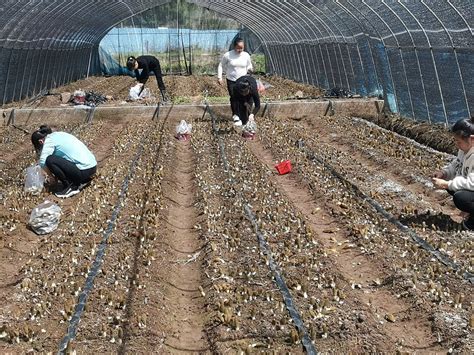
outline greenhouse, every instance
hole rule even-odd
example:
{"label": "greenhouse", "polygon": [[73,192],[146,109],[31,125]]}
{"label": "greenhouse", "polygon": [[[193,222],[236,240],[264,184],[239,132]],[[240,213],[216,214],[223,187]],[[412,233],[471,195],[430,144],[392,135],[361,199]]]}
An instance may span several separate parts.
{"label": "greenhouse", "polygon": [[0,294],[4,303],[0,311],[0,353],[276,354],[357,353],[474,353],[474,211],[474,2],[458,0],[216,0],[64,1],[0,0],[0,88],[3,152],[0,158]]}

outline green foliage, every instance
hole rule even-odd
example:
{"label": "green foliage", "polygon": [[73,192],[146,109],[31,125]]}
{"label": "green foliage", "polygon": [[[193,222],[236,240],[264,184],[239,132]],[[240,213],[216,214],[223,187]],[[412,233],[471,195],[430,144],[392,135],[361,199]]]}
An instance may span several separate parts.
{"label": "green foliage", "polygon": [[254,65],[254,72],[259,73],[265,73],[266,71],[266,66],[265,55],[263,54],[252,54],[251,57],[252,62]]}
{"label": "green foliage", "polygon": [[[229,102],[229,97],[227,96],[220,97],[214,96],[208,96],[207,99],[208,103],[213,104],[228,104]],[[175,104],[189,104],[193,103],[193,101],[191,97],[187,96],[174,96],[171,101]],[[204,98],[202,98],[202,102],[204,102]]]}
{"label": "green foliage", "polygon": [[173,97],[171,101],[175,104],[187,104],[192,103],[192,101],[190,97],[186,96],[175,96],[177,97]]}
{"label": "green foliage", "polygon": [[229,96],[209,96],[207,99],[208,103],[213,104],[225,104],[229,103]]}

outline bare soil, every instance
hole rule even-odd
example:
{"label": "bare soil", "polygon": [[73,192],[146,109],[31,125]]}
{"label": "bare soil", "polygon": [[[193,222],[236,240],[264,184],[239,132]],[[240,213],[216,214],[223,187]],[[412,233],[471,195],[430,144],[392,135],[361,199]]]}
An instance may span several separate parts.
{"label": "bare soil", "polygon": [[[178,141],[173,134],[180,117],[160,117],[156,120],[137,116],[133,120],[103,116],[89,124],[50,120],[55,129],[74,133],[92,149],[100,165],[92,185],[71,199],[57,199],[48,188],[36,197],[23,192],[23,170],[35,161],[28,135],[13,127],[1,127],[0,136],[7,153],[0,159],[0,302],[0,353],[56,352],[66,334],[80,294],[101,248],[106,248],[74,338],[67,350],[79,353],[304,353],[300,334],[295,327],[255,231],[255,224],[266,242],[314,346],[320,352],[345,353],[434,353],[449,352],[470,353],[474,352],[472,296],[472,285],[463,276],[462,271],[473,272],[473,233],[459,230],[461,219],[448,194],[434,189],[429,180],[430,173],[451,159],[449,155],[421,145],[412,140],[361,119],[339,116],[306,118],[299,120],[257,117],[258,132],[255,140],[246,140],[234,130],[227,117],[216,117],[214,132],[209,113],[201,120],[194,120],[191,141]],[[26,227],[31,209],[47,198],[59,204],[63,210],[59,229],[45,236],[38,236]],[[216,97],[226,92],[211,78],[178,77],[174,82],[166,81],[170,91],[186,93],[185,100],[199,100],[204,89]],[[369,204],[366,195],[459,266],[458,273],[441,263]],[[120,99],[127,94],[132,78],[91,78],[65,87],[99,88]],[[289,158],[294,170],[288,175],[278,176],[273,165]],[[253,225],[243,207],[251,208],[256,217]],[[303,90],[299,84],[282,83],[296,91]]]}
{"label": "bare soil", "polygon": [[[26,99],[20,102],[15,102],[4,105],[3,108],[27,107],[42,108],[47,107],[72,106],[72,103],[61,102],[61,93],[68,93],[73,94],[75,90],[94,91],[110,98],[104,105],[153,105],[162,100],[159,91],[155,78],[151,76],[145,87],[150,89],[152,97],[138,101],[130,101],[128,96],[130,88],[136,83],[134,78],[126,76],[116,76],[114,77],[92,77],[74,82],[64,86],[49,90],[47,94],[36,98]],[[206,98],[213,102],[228,103],[228,94],[226,85],[219,85],[215,76],[164,76],[164,82],[172,103],[176,104],[187,103],[200,104]],[[313,98],[322,96],[322,91],[315,87],[275,76],[256,76],[266,84],[271,86],[262,94],[262,101],[269,101],[313,97]]]}

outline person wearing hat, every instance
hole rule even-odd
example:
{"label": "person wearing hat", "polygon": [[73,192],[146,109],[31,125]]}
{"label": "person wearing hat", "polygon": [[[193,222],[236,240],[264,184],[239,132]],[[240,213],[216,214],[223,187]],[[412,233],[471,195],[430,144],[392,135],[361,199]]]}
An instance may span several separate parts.
{"label": "person wearing hat", "polygon": [[162,96],[163,101],[167,101],[168,99],[166,92],[165,86],[163,81],[160,63],[156,57],[149,55],[144,55],[136,58],[133,56],[128,57],[127,62],[127,68],[134,71],[137,79],[139,83],[143,84],[140,93],[141,94],[147,81],[149,77],[151,72],[153,72],[156,78],[159,89]]}
{"label": "person wearing hat", "polygon": [[49,176],[50,174],[61,182],[64,189],[54,194],[58,197],[67,198],[77,194],[85,187],[89,184],[97,169],[97,162],[94,155],[86,146],[86,145],[74,136],[65,132],[53,132],[48,126],[43,125],[31,135],[31,140],[39,158],[39,164]]}

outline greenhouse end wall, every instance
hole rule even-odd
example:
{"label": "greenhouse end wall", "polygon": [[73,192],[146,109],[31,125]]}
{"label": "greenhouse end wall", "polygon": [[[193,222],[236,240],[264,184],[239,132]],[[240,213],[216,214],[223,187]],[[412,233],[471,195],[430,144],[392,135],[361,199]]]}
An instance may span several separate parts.
{"label": "greenhouse end wall", "polygon": [[[474,108],[474,37],[473,33],[474,1],[449,0],[415,1],[369,0],[309,0],[295,1],[187,0],[237,21],[254,33],[262,43],[266,57],[266,64],[269,72],[328,89],[339,87],[364,96],[383,96],[388,109],[403,116],[435,123],[449,124],[461,118],[472,116]],[[97,46],[110,29],[125,19],[168,2],[164,0],[144,0],[138,3],[126,0],[120,2],[96,1],[68,2],[64,1],[40,2],[20,0],[0,2],[0,19],[4,25],[0,32],[0,92],[2,103],[33,96],[55,86],[100,72]]]}

